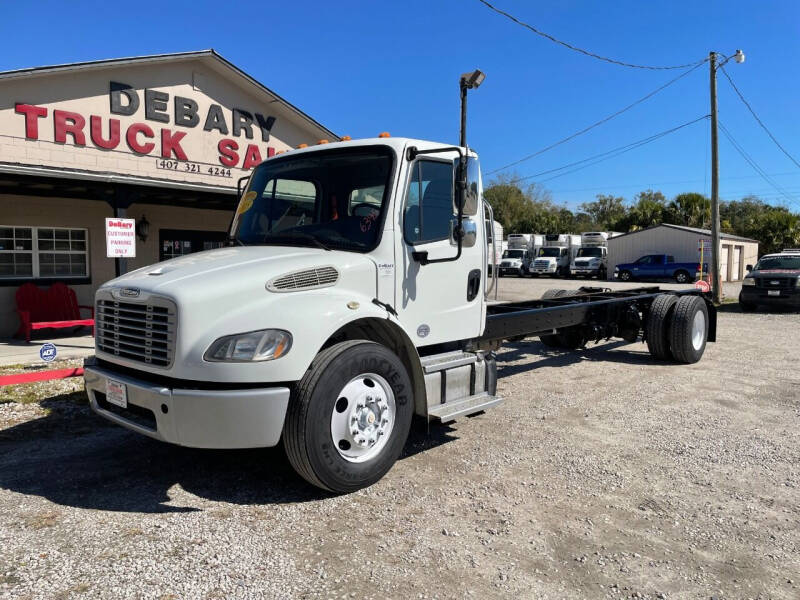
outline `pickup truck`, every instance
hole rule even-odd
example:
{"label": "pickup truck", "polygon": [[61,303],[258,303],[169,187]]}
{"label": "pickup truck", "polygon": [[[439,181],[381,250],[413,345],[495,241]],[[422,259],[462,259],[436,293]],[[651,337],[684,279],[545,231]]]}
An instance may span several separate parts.
{"label": "pickup truck", "polygon": [[762,256],[755,266],[747,265],[748,275],[744,278],[739,298],[739,303],[742,310],[748,312],[755,310],[760,305],[777,306],[800,309],[800,250],[785,250],[781,253]]}
{"label": "pickup truck", "polygon": [[677,263],[672,255],[652,254],[643,256],[632,263],[624,263],[616,265],[614,272],[614,278],[623,281],[627,281],[647,279],[673,279],[678,283],[688,283],[697,279],[699,271],[699,263],[695,262]]}
{"label": "pickup truck", "polygon": [[[645,339],[653,358],[681,363],[696,363],[716,334],[716,308],[696,289],[661,291],[657,286],[617,292],[608,289],[552,290],[541,298],[499,303],[488,300],[496,279],[487,277],[488,258],[496,256],[496,235],[488,245],[484,224],[495,220],[484,198],[477,154],[469,148],[419,140],[381,137],[300,148],[265,160],[251,172],[233,216],[229,246],[184,256],[139,269],[101,285],[96,294],[96,353],[85,364],[85,382],[92,409],[107,420],[160,441],[198,448],[258,448],[283,444],[289,461],[301,477],[322,489],[344,494],[371,485],[388,472],[403,450],[415,415],[427,422],[445,422],[480,413],[498,404],[495,353],[505,341],[537,336],[546,345],[570,349],[617,337],[632,343]],[[527,414],[521,403],[505,416]],[[513,421],[502,425],[513,432]]]}

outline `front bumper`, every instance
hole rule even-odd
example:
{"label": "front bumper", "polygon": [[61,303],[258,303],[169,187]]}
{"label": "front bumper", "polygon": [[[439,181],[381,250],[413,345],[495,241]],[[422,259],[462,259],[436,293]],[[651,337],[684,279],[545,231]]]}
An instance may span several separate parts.
{"label": "front bumper", "polygon": [[[742,286],[739,298],[739,301],[747,304],[758,305],[785,306],[787,307],[800,308],[800,289],[796,288],[790,289],[770,290],[753,286]],[[780,295],[769,295],[768,291],[778,291]]]}
{"label": "front bumper", "polygon": [[[188,447],[227,449],[277,446],[282,431],[290,393],[287,387],[223,390],[204,390],[171,388],[116,373],[87,363],[84,374],[85,386],[92,410],[102,417],[131,430],[158,440]],[[126,385],[128,407],[123,409],[106,402],[106,386],[109,379]]]}
{"label": "front bumper", "polygon": [[593,276],[598,275],[599,271],[600,271],[599,267],[586,267],[582,266],[574,267],[574,266],[570,268],[570,273],[573,275],[588,275]]}
{"label": "front bumper", "polygon": [[517,275],[523,275],[525,272],[523,266],[499,266],[500,273],[504,275],[508,274]]}

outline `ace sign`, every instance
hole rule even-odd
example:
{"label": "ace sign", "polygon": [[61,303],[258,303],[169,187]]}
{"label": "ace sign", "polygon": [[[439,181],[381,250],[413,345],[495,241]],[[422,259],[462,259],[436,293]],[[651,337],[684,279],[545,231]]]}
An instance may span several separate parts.
{"label": "ace sign", "polygon": [[107,218],[105,220],[107,258],[132,258],[136,256],[136,242],[135,219]]}

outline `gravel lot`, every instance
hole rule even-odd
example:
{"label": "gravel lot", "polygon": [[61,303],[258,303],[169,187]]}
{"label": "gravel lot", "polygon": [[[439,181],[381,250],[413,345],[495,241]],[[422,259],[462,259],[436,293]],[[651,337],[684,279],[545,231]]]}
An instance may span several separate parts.
{"label": "gravel lot", "polygon": [[[0,389],[0,598],[500,598],[800,598],[800,384],[798,338],[800,314],[743,314],[730,304],[719,316],[719,343],[709,345],[703,361],[691,367],[652,362],[643,344],[602,346],[574,353],[552,352],[534,340],[509,345],[499,354],[499,391],[507,401],[485,414],[447,426],[415,427],[405,454],[388,476],[371,488],[342,498],[323,495],[293,474],[281,449],[219,452],[184,449],[161,444],[109,425],[92,415],[72,389],[37,387],[36,398]],[[546,287],[578,287],[578,283],[503,279],[501,298],[539,295]]]}

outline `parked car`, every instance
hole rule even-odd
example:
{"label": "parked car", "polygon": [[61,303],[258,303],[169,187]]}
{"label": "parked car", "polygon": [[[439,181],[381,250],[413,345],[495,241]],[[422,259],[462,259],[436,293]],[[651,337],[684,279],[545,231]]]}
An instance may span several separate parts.
{"label": "parked car", "polygon": [[698,262],[676,263],[673,255],[653,254],[643,256],[632,263],[619,264],[615,267],[614,278],[623,281],[646,279],[673,279],[678,283],[689,283],[698,278],[699,266]]}
{"label": "parked car", "polygon": [[739,297],[739,303],[742,310],[748,312],[756,309],[759,305],[774,306],[782,306],[800,309],[800,250],[793,250],[775,254],[770,254],[761,257],[755,266],[747,265],[748,274],[742,282],[742,287]]}

